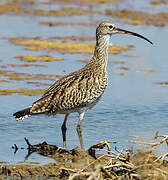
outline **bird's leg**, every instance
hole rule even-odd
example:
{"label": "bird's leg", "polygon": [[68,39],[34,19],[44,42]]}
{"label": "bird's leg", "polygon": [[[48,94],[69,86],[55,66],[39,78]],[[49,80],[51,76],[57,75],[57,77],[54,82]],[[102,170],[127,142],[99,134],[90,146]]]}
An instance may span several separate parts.
{"label": "bird's leg", "polygon": [[82,120],[84,116],[85,112],[81,112],[83,113],[79,113],[79,119],[76,130],[77,130],[78,135],[80,142],[81,148],[84,149],[83,139],[82,136],[82,132],[81,128]]}
{"label": "bird's leg", "polygon": [[66,129],[67,131],[66,125],[67,119],[69,114],[67,113],[65,116],[64,122],[63,123],[61,127],[62,131],[63,143],[63,145],[66,149]]}

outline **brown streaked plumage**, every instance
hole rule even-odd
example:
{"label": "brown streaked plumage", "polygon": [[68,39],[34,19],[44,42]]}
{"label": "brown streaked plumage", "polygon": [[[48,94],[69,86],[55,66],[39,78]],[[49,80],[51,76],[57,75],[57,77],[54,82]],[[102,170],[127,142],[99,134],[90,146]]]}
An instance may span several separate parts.
{"label": "brown streaked plumage", "polygon": [[79,119],[77,127],[77,131],[80,139],[80,143],[83,148],[83,143],[81,133],[81,125],[83,117],[86,111],[91,108],[97,103],[104,91],[107,85],[107,69],[106,71],[108,56],[109,39],[112,34],[128,34],[132,35],[137,36],[146,40],[152,44],[152,42],[146,38],[138,34],[128,31],[117,28],[111,21],[102,21],[98,26],[96,30],[96,44],[93,57],[92,58],[87,65],[86,64],[83,68],[68,75],[55,82],[50,88],[48,88],[41,98],[34,102],[31,107],[25,109],[17,112],[13,114],[17,120],[21,120],[31,115],[45,114],[48,115],[61,114],[65,114],[65,118],[62,126],[62,130],[64,146],[66,146],[66,122],[69,114],[73,112],[79,112]]}

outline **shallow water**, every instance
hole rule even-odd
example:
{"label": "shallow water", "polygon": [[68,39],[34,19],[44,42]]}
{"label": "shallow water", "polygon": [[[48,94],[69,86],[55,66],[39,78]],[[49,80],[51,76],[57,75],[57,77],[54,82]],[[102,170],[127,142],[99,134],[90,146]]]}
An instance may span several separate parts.
{"label": "shallow water", "polygon": [[[85,115],[82,126],[82,130],[85,147],[86,149],[101,140],[113,140],[118,142],[117,146],[121,148],[127,148],[133,145],[128,142],[133,136],[142,135],[151,136],[157,131],[163,134],[167,134],[167,129],[168,123],[167,119],[168,115],[168,86],[155,84],[153,82],[168,80],[167,73],[168,66],[167,55],[167,39],[168,27],[159,27],[140,25],[134,26],[121,23],[116,19],[111,19],[121,28],[136,32],[144,35],[154,42],[153,46],[146,42],[135,37],[123,36],[116,35],[111,38],[111,43],[117,45],[127,45],[132,44],[136,47],[119,55],[109,55],[109,61],[120,60],[125,61],[125,65],[116,65],[112,63],[108,63],[108,69],[109,81],[108,86],[100,102],[92,109],[88,111]],[[49,27],[40,25],[39,22],[50,20],[54,21],[79,22],[79,20],[85,22],[97,22],[102,20],[112,18],[101,15],[92,15],[65,17],[36,17],[25,15],[0,15],[0,59],[2,59],[1,65],[11,64],[9,63],[19,64],[26,63],[15,58],[15,56],[28,54],[39,55],[47,54],[53,56],[66,58],[64,61],[48,62],[37,62],[37,64],[43,64],[48,65],[48,68],[36,67],[28,67],[24,68],[16,67],[8,67],[7,70],[14,70],[18,72],[52,74],[64,75],[80,68],[85,65],[77,60],[88,59],[93,56],[89,54],[63,54],[56,52],[37,52],[25,50],[25,47],[13,45],[3,37],[36,36],[41,36],[44,38],[52,36],[95,36],[95,26],[63,26]],[[21,122],[16,122],[12,114],[16,111],[28,106],[40,96],[27,96],[14,94],[10,95],[0,96],[0,153],[0,161],[5,161],[13,164],[24,160],[27,152],[26,149],[20,150],[14,155],[14,151],[11,147],[15,144],[19,147],[27,147],[23,137],[28,138],[33,145],[44,141],[62,146],[61,125],[65,115],[59,115],[48,117],[42,115],[28,118]],[[79,146],[79,141],[77,136],[76,129],[78,114],[75,113],[70,115],[68,120],[67,141],[67,145],[69,149]],[[33,85],[18,81],[3,82],[0,89],[34,88]],[[40,162],[42,164],[54,161],[54,160],[34,154],[29,157],[28,161]],[[130,67],[129,71],[119,70],[120,66]],[[123,76],[115,75],[123,71]],[[156,72],[149,72],[152,68]],[[132,57],[126,55],[136,55]],[[50,83],[52,81],[44,81]],[[44,89],[45,87],[39,87]]]}

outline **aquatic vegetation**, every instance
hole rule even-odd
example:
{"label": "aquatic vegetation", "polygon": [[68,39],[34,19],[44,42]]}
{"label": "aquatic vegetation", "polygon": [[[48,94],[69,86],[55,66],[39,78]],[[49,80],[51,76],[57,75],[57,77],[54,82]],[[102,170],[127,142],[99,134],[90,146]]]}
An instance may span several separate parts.
{"label": "aquatic vegetation", "polygon": [[43,67],[47,68],[48,66],[47,65],[39,64],[5,64],[7,65],[2,65],[1,68],[15,67]]}
{"label": "aquatic vegetation", "polygon": [[90,41],[95,40],[95,37],[91,37],[87,36],[89,37],[75,36],[53,36],[46,39],[49,40],[53,40],[57,39],[62,40],[66,40],[81,41]]}
{"label": "aquatic vegetation", "polygon": [[[91,4],[96,3],[100,3],[113,2],[120,1],[118,0],[91,0],[93,1],[87,0],[81,0],[82,3],[86,3],[89,4],[87,3]],[[69,1],[73,2],[75,1],[71,0]]]}
{"label": "aquatic vegetation", "polygon": [[7,5],[0,5],[0,12],[1,14],[11,12],[15,14],[20,14],[24,13],[24,9],[18,6],[19,5],[16,5],[12,4],[14,5],[9,4]]}
{"label": "aquatic vegetation", "polygon": [[[0,83],[12,81],[12,80],[17,81],[29,81],[25,83],[32,84],[38,87],[41,86],[47,86],[47,87],[51,85],[51,83],[38,82],[41,80],[53,80],[58,79],[62,77],[61,75],[47,74],[37,74],[21,73],[15,72],[17,71],[0,70],[0,77],[4,78],[6,78],[1,80],[0,79]],[[42,94],[44,93],[44,89],[26,89],[22,88],[20,89],[0,89],[0,95],[8,95],[17,94],[33,96],[37,95]],[[29,80],[37,80],[39,81],[32,82]],[[7,77],[8,79],[7,81],[6,79]]]}
{"label": "aquatic vegetation", "polygon": [[79,62],[84,63],[88,63],[90,61],[88,59],[84,59],[82,60],[78,60]]}
{"label": "aquatic vegetation", "polygon": [[157,82],[153,82],[154,84],[167,85],[168,85],[168,81],[161,81]]}
{"label": "aquatic vegetation", "polygon": [[167,4],[168,4],[168,0],[154,0],[150,2],[152,3],[150,4],[154,5]]}
{"label": "aquatic vegetation", "polygon": [[24,61],[29,62],[46,61],[45,62],[55,61],[59,61],[64,59],[63,58],[57,57],[53,57],[48,55],[38,56],[29,55],[25,55],[23,56],[18,56],[14,57]]}
{"label": "aquatic vegetation", "polygon": [[143,71],[148,72],[156,72],[156,70],[154,69],[146,69]]}
{"label": "aquatic vegetation", "polygon": [[34,89],[30,90],[26,89],[0,89],[0,95],[6,95],[19,94],[24,95],[33,96],[41,94],[45,93],[44,92],[44,90],[40,89]]}
{"label": "aquatic vegetation", "polygon": [[48,26],[62,26],[66,25],[77,26],[95,26],[96,24],[96,23],[82,22],[56,22],[47,21],[43,22],[40,22],[40,24]]}
{"label": "aquatic vegetation", "polygon": [[33,84],[37,86],[37,87],[42,86],[47,86],[48,87],[52,85],[51,83],[47,83],[35,82],[31,82],[29,81],[25,83],[29,84]]}
{"label": "aquatic vegetation", "polygon": [[123,73],[119,72],[121,73],[114,73],[114,75],[119,76],[123,76],[125,74]]}
{"label": "aquatic vegetation", "polygon": [[131,69],[128,67],[122,66],[120,67],[119,68],[119,69],[127,71]]}
{"label": "aquatic vegetation", "polygon": [[26,5],[24,8],[21,4],[17,3],[18,4],[12,3],[7,3],[3,5],[0,5],[0,12],[1,14],[8,13],[12,13],[17,15],[20,14],[30,14],[36,16],[72,16],[77,15],[79,16],[89,14],[100,14],[102,13],[98,11],[88,10],[83,10],[82,8],[78,7],[79,8],[63,7],[59,9],[61,10],[51,10],[49,11],[41,9],[37,9],[35,8],[31,9],[31,10],[26,8]]}
{"label": "aquatic vegetation", "polygon": [[39,77],[24,77],[14,76],[10,76],[9,79],[12,80],[20,81],[29,80],[45,80],[43,78]]}
{"label": "aquatic vegetation", "polygon": [[114,61],[112,61],[112,63],[117,64],[125,64],[125,62],[124,61],[116,60]]}
{"label": "aquatic vegetation", "polygon": [[4,77],[9,79],[12,80],[22,81],[25,80],[53,80],[58,79],[63,76],[51,74],[37,74],[23,73],[19,73],[15,71],[1,70],[0,71],[0,77]]}
{"label": "aquatic vegetation", "polygon": [[135,58],[140,56],[136,54],[130,54],[126,53],[128,54],[124,53],[123,56],[128,57]]}
{"label": "aquatic vegetation", "polygon": [[107,15],[118,18],[127,19],[131,19],[123,21],[128,24],[136,25],[141,24],[149,25],[160,26],[166,26],[168,23],[168,13],[158,13],[152,14],[139,11],[129,10],[118,10],[112,9],[114,10],[108,9],[107,8],[106,13]]}
{"label": "aquatic vegetation", "polygon": [[25,41],[34,40],[45,41],[43,40],[54,42],[52,41],[57,39],[60,40],[66,40],[81,41],[91,41],[95,40],[95,37],[91,36],[83,37],[85,36],[52,36],[48,37],[45,39],[39,36],[30,37],[26,36],[19,36],[21,37],[10,38],[4,37],[4,39],[6,39],[10,41],[11,43],[15,44],[15,42],[21,41]]}
{"label": "aquatic vegetation", "polygon": [[[15,0],[12,0],[8,1],[2,1],[4,2],[0,4],[0,12],[1,14],[8,13],[12,13],[16,15],[23,14],[38,16],[78,16],[90,14],[102,14],[102,12],[101,11],[93,10],[93,8],[82,8],[84,7],[80,5],[86,5],[89,7],[89,5],[94,4],[110,2],[122,1],[120,0],[91,0],[93,1],[85,0],[79,0],[81,1],[73,0],[60,1],[42,2],[33,0],[29,1],[20,0],[20,1]],[[40,4],[47,5],[55,5],[55,4],[59,5],[59,8],[55,10],[56,9],[49,10],[45,10],[49,8],[41,8],[43,7],[38,8],[38,7]],[[71,7],[65,5],[70,5],[68,4],[72,4],[77,6]]]}
{"label": "aquatic vegetation", "polygon": [[102,13],[98,11],[88,10],[82,10],[82,9],[78,7],[79,8],[72,8],[68,7],[70,8],[64,7],[59,10],[53,10],[49,11],[43,10],[39,9],[41,10],[34,10],[33,15],[38,16],[71,16],[75,15],[79,16],[89,14],[100,14]]}
{"label": "aquatic vegetation", "polygon": [[0,80],[0,83],[7,82],[9,81],[6,80]]}
{"label": "aquatic vegetation", "polygon": [[[80,43],[64,41],[56,41],[40,40],[22,40],[19,38],[9,38],[10,42],[17,45],[29,47],[26,49],[36,51],[57,51],[61,53],[85,53],[92,54],[95,46],[95,44]],[[118,54],[122,52],[122,51],[126,51],[129,50],[134,47],[133,45],[125,46],[114,46],[114,45],[109,47],[109,53],[116,54]]]}

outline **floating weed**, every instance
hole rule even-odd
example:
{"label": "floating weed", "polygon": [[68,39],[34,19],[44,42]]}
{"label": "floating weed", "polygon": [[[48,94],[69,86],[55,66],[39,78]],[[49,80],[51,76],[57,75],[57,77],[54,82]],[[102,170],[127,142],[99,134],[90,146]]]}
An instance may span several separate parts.
{"label": "floating weed", "polygon": [[0,83],[9,82],[6,80],[0,80]]}
{"label": "floating weed", "polygon": [[147,72],[156,72],[156,70],[154,69],[147,69],[143,71]]}
{"label": "floating weed", "polygon": [[78,41],[76,40],[81,41],[90,41],[95,40],[95,37],[91,36],[86,37],[80,36],[53,36],[46,38],[48,39],[43,39],[42,37],[38,36],[31,37],[25,36],[22,36],[20,37],[11,38],[5,37],[2,39],[6,39],[8,40],[12,43],[14,44],[18,42],[19,41],[35,40],[43,41],[46,40],[48,41],[49,39],[49,41],[52,40],[51,42],[53,42],[53,40],[57,40],[55,39],[62,40],[71,40]]}
{"label": "floating weed", "polygon": [[52,85],[53,84],[47,83],[35,82],[27,82],[27,84],[33,84],[37,86],[37,87],[42,86],[48,86],[48,87]]}
{"label": "floating weed", "polygon": [[112,63],[117,64],[125,64],[125,62],[124,61],[114,60],[116,61],[112,61]]}
{"label": "floating weed", "polygon": [[[20,14],[29,14],[39,16],[65,16],[82,15],[99,13],[101,12],[93,11],[92,9],[86,10],[81,8],[84,7],[80,5],[89,5],[97,3],[101,3],[112,2],[121,1],[119,0],[91,0],[93,1],[87,0],[82,0],[80,1],[76,0],[58,1],[52,1],[48,2],[31,0],[32,1],[26,1],[28,2],[22,0],[16,1],[18,0],[12,0],[8,1],[3,1],[0,6],[0,13],[12,13],[17,15]],[[38,9],[38,7],[40,4],[45,5],[52,5],[56,4],[58,6],[59,4],[59,10],[51,10],[47,11],[45,7],[45,10],[40,7],[40,9]],[[64,6],[69,4],[78,5],[77,8],[67,7]],[[31,6],[31,10],[30,8]]]}
{"label": "floating weed", "polygon": [[98,11],[88,10],[84,10],[80,7],[77,8],[65,7],[60,8],[60,10],[51,10],[49,11],[41,9],[33,8],[30,10],[26,8],[26,6],[23,7],[21,4],[17,3],[7,3],[3,5],[0,5],[0,12],[1,14],[8,13],[12,13],[17,15],[20,14],[30,14],[36,16],[70,16],[77,15],[79,16],[89,14],[100,14],[102,13]]}
{"label": "floating weed", "polygon": [[119,68],[119,69],[127,71],[131,69],[128,67],[122,66],[120,67]]}
{"label": "floating weed", "polygon": [[[120,0],[92,0],[92,2],[96,3],[100,3],[111,2],[115,2]],[[86,1],[90,2],[90,0],[88,0]],[[86,0],[82,0],[84,1]]]}
{"label": "floating weed", "polygon": [[118,73],[114,73],[114,75],[119,76],[123,76],[125,74],[120,72]]}
{"label": "floating weed", "polygon": [[[57,1],[52,1],[54,3],[66,5],[70,4],[77,5],[81,5],[79,6],[84,5],[91,5],[97,3],[101,3],[102,4],[103,3],[109,2],[113,3],[111,2],[122,1],[120,0],[91,0],[93,1],[87,0],[79,0],[81,1],[77,0],[65,0],[67,1],[55,0]],[[50,3],[46,2],[44,3],[43,1],[39,1],[38,4],[42,4],[51,5],[51,2]]]}
{"label": "floating weed", "polygon": [[43,67],[47,68],[48,66],[47,65],[37,64],[8,64],[6,65],[2,65],[1,68],[15,67]]}
{"label": "floating weed", "polygon": [[[56,42],[44,40],[43,41],[37,40],[26,40],[26,41],[15,38],[9,38],[10,42],[17,45],[29,47],[26,49],[36,51],[57,51],[61,53],[85,53],[92,54],[95,46],[95,44],[79,43],[70,42],[64,41],[60,41]],[[122,52],[120,51],[125,51],[129,50],[135,46],[132,45],[128,45],[130,46],[110,46],[109,48],[109,52],[113,54],[118,54]]]}
{"label": "floating weed", "polygon": [[15,71],[1,70],[0,71],[0,77],[7,77],[11,80],[23,81],[26,80],[53,80],[58,79],[63,76],[60,75],[48,74],[37,74],[23,73],[19,73]]}
{"label": "floating weed", "polygon": [[150,4],[154,5],[167,4],[168,4],[168,0],[154,0],[150,2],[152,3]]}
{"label": "floating weed", "polygon": [[147,25],[162,26],[166,26],[168,23],[168,13],[158,13],[152,14],[139,11],[127,10],[115,10],[107,9],[106,12],[107,15],[114,17],[126,19],[131,19],[129,20],[124,21],[125,23],[134,25],[143,24]]}
{"label": "floating weed", "polygon": [[88,63],[90,61],[87,59],[83,60],[78,60],[79,62],[84,63]]}
{"label": "floating weed", "polygon": [[8,78],[11,80],[21,81],[28,80],[45,80],[43,78],[37,77],[20,77],[16,76],[12,76]]}
{"label": "floating weed", "polygon": [[153,69],[137,69],[139,70],[135,69],[136,72],[141,72],[150,73],[157,72]]}
{"label": "floating weed", "polygon": [[33,15],[40,16],[71,16],[75,15],[79,16],[89,14],[100,14],[102,13],[98,11],[88,10],[82,10],[82,9],[78,7],[79,8],[69,8],[71,7],[67,8],[64,7],[59,10],[53,10],[49,11],[43,10],[34,10]]}
{"label": "floating weed", "polygon": [[123,56],[127,57],[131,57],[135,58],[140,57],[136,54],[125,54],[124,52]]}
{"label": "floating weed", "polygon": [[9,4],[5,4],[7,5],[1,5],[0,8],[0,12],[1,14],[6,13],[12,12],[13,13],[17,15],[18,14],[26,13],[25,12],[25,10],[17,5],[11,4],[13,5]]}
{"label": "floating weed", "polygon": [[6,95],[19,94],[24,95],[33,96],[41,94],[45,93],[44,92],[44,90],[40,89],[34,89],[30,90],[26,89],[0,89],[0,95]]}
{"label": "floating weed", "polygon": [[25,55],[23,56],[16,56],[16,58],[17,58],[24,61],[29,62],[46,61],[45,62],[55,61],[59,61],[64,59],[63,58],[57,57],[53,57],[48,55],[38,56],[29,55]]}
{"label": "floating weed", "polygon": [[[81,3],[87,4],[100,3],[112,2],[121,1],[119,0],[91,0],[93,1],[87,0],[81,0]],[[70,2],[75,2],[72,0],[70,0]],[[76,2],[78,2],[77,0]]]}
{"label": "floating weed", "polygon": [[160,81],[158,82],[153,82],[153,84],[168,85],[168,81]]}
{"label": "floating weed", "polygon": [[95,40],[95,37],[88,37],[74,36],[65,36],[67,37],[59,36],[52,36],[54,37],[49,37],[48,40],[53,40],[57,39],[62,40],[67,40],[80,41],[90,41]]}
{"label": "floating weed", "polygon": [[44,22],[40,22],[40,24],[52,27],[53,26],[62,26],[66,25],[75,26],[95,26],[96,24],[96,23],[82,22],[56,22],[46,21]]}

